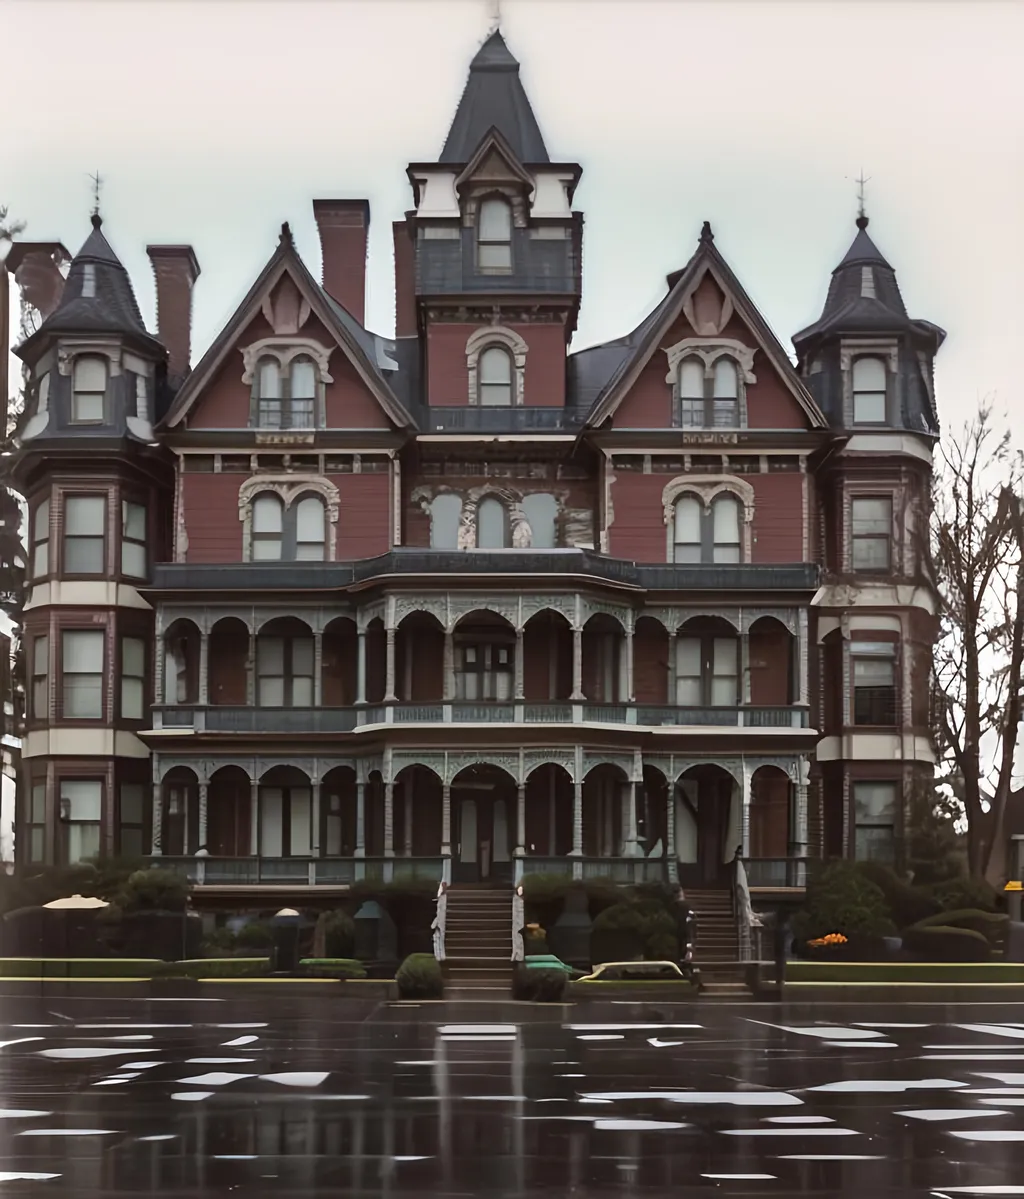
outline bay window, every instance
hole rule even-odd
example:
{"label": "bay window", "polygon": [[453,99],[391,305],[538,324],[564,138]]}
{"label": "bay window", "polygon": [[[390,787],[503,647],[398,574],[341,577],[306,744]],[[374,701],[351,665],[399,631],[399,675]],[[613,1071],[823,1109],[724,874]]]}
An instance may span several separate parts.
{"label": "bay window", "polygon": [[49,712],[48,702],[49,692],[48,686],[49,668],[49,638],[45,635],[34,637],[32,644],[32,672],[30,717],[37,721],[47,721]]}
{"label": "bay window", "polygon": [[64,719],[85,720],[101,720],[103,716],[103,673],[105,632],[101,630],[65,630],[62,635],[61,657],[62,683],[62,715]]}
{"label": "bay window", "polygon": [[857,496],[851,500],[851,565],[854,572],[889,572],[892,564],[893,501],[891,496]]}
{"label": "bay window", "polygon": [[60,819],[62,850],[62,864],[71,865],[96,858],[100,854],[103,786],[101,780],[71,780],[65,779],[60,781]]}
{"label": "bay window", "polygon": [[34,510],[32,524],[32,578],[40,578],[49,573],[49,535],[50,501],[46,498],[39,502]]}
{"label": "bay window", "polygon": [[132,501],[123,501],[122,509],[121,571],[123,575],[134,578],[145,578],[147,571],[147,549],[146,545],[147,519],[146,507],[142,504]]}
{"label": "bay window", "polygon": [[857,725],[893,726],[899,723],[898,716],[896,669],[896,646],[894,642],[851,641],[850,647],[853,681],[853,723]]}
{"label": "bay window", "polygon": [[121,666],[121,718],[127,720],[143,720],[145,713],[145,667],[146,643],[142,638],[124,637],[122,641]]}
{"label": "bay window", "polygon": [[145,823],[146,787],[140,783],[121,783],[119,790],[119,810],[118,814],[119,852],[125,858],[141,857],[146,849],[144,841]]}
{"label": "bay window", "polygon": [[105,558],[106,497],[99,495],[67,495],[64,502],[64,573],[71,575],[100,575],[104,574]]}
{"label": "bay window", "polygon": [[891,865],[895,858],[895,831],[897,788],[896,782],[880,781],[854,781],[853,786],[855,829],[854,855],[857,861],[876,861]]}

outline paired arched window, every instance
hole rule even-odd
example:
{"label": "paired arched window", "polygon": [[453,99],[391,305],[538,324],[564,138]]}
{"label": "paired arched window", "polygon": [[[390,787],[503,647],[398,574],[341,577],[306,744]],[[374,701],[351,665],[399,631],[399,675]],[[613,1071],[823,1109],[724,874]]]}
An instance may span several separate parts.
{"label": "paired arched window", "polygon": [[674,514],[673,561],[682,564],[731,564],[741,562],[741,503],[733,494],[722,493],[715,497],[708,510],[700,497],[688,492],[676,500]]}
{"label": "paired arched window", "polygon": [[255,561],[289,560],[308,561],[322,561],[326,559],[326,514],[322,499],[316,495],[305,495],[287,506],[278,494],[269,491],[258,494],[251,503],[250,560]]}
{"label": "paired arched window", "polygon": [[859,357],[853,361],[853,424],[884,424],[886,420],[886,367],[882,359],[875,357]]}
{"label": "paired arched window", "polygon": [[107,358],[96,355],[80,355],[74,360],[71,421],[75,423],[88,423],[101,424],[104,419],[107,378]]}
{"label": "paired arched window", "polygon": [[514,387],[514,367],[512,357],[508,350],[502,346],[492,345],[483,350],[480,355],[478,365],[478,398],[481,406],[511,407],[515,402]]}
{"label": "paired arched window", "polygon": [[709,378],[702,358],[691,356],[679,363],[678,386],[680,410],[680,425],[684,428],[737,428],[739,423],[739,380],[736,363],[727,357],[716,358]]}
{"label": "paired arched window", "polygon": [[508,547],[510,539],[510,527],[509,514],[501,501],[492,496],[480,501],[477,510],[477,549],[500,549]]}
{"label": "paired arched window", "polygon": [[505,200],[495,197],[489,197],[480,202],[477,219],[477,266],[482,271],[500,273],[510,272],[512,267],[512,215],[510,206]]}
{"label": "paired arched window", "polygon": [[315,427],[318,379],[315,365],[311,359],[303,357],[294,358],[285,369],[276,358],[266,357],[259,361],[255,374],[253,423],[260,429],[307,429]]}

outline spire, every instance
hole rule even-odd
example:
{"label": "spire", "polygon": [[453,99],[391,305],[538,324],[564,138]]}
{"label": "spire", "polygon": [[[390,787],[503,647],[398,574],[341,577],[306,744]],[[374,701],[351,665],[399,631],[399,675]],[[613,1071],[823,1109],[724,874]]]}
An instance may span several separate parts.
{"label": "spire", "polygon": [[549,158],[537,121],[519,77],[519,63],[510,52],[499,30],[495,28],[471,61],[468,80],[439,160],[443,163],[467,163],[491,127],[497,128],[522,163],[547,163]]}

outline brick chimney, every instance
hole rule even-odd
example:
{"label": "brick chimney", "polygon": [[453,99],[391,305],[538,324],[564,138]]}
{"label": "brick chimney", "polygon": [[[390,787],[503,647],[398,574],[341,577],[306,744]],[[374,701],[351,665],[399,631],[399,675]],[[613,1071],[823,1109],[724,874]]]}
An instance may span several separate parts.
{"label": "brick chimney", "polygon": [[396,337],[414,336],[417,331],[417,321],[415,287],[415,249],[411,230],[407,220],[393,222],[394,256],[395,264],[396,322]]}
{"label": "brick chimney", "polygon": [[192,300],[192,288],[201,271],[192,247],[183,245],[149,245],[147,250],[154,272],[156,282],[158,335],[168,351],[168,378],[173,381],[182,380],[190,368],[190,351]]}
{"label": "brick chimney", "polygon": [[368,200],[342,199],[319,199],[312,202],[319,233],[323,260],[322,283],[326,292],[362,324],[365,323],[366,268],[370,212]]}

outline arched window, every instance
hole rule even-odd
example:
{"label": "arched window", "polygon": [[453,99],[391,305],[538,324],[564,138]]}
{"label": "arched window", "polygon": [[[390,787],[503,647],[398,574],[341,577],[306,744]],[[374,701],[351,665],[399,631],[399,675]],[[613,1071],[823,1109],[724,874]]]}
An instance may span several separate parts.
{"label": "arched window", "polygon": [[431,549],[458,549],[458,535],[463,506],[461,497],[452,493],[444,493],[433,498],[430,509],[431,526],[430,531],[430,539]]}
{"label": "arched window", "polygon": [[480,502],[477,513],[477,549],[497,549],[506,548],[508,543],[508,515],[503,504],[494,497],[487,497]]}
{"label": "arched window", "polygon": [[295,556],[296,560],[315,561],[324,561],[326,556],[326,527],[324,506],[320,497],[307,495],[298,501],[292,508],[295,519]]}
{"label": "arched window", "polygon": [[736,365],[732,360],[723,357],[717,359],[714,365],[713,392],[712,403],[712,422],[714,428],[735,428],[738,424],[738,375]]}
{"label": "arched window", "polygon": [[252,507],[251,538],[251,561],[279,560],[282,558],[283,542],[283,504],[279,496],[266,491],[255,498]]}
{"label": "arched window", "polygon": [[693,564],[728,564],[741,562],[741,502],[732,494],[720,494],[712,501],[709,512],[701,499],[692,494],[684,494],[676,501],[674,514],[673,559],[676,563]]}
{"label": "arched window", "polygon": [[683,428],[704,428],[704,363],[700,358],[691,357],[683,360],[679,368],[679,387],[681,419],[680,423]]}
{"label": "arched window", "polygon": [[107,378],[107,360],[101,356],[83,355],[75,358],[73,377],[73,390],[71,420],[76,423],[102,423],[104,419],[104,406]]}
{"label": "arched window", "polygon": [[257,370],[258,427],[265,429],[278,429],[282,427],[282,405],[280,367],[278,361],[272,358],[260,359]]}
{"label": "arched window", "polygon": [[313,428],[315,424],[316,372],[313,361],[307,358],[297,358],[291,364],[289,380],[289,413],[288,428]]}
{"label": "arched window", "polygon": [[883,360],[873,357],[860,357],[853,361],[853,424],[884,424],[886,420],[886,369]]}
{"label": "arched window", "polygon": [[507,350],[499,346],[490,346],[481,352],[478,370],[478,389],[479,403],[484,406],[497,406],[508,407],[514,404],[513,383],[513,365],[511,357]]}
{"label": "arched window", "polygon": [[679,363],[678,386],[680,410],[680,425],[684,428],[737,428],[739,423],[739,377],[735,362],[731,358],[720,357],[715,360],[711,373],[711,377],[707,377],[703,359],[691,356]]}
{"label": "arched window", "polygon": [[511,244],[512,216],[510,207],[506,201],[492,197],[482,201],[479,207],[477,223],[477,262],[479,270],[489,272],[510,272],[512,267]]}

